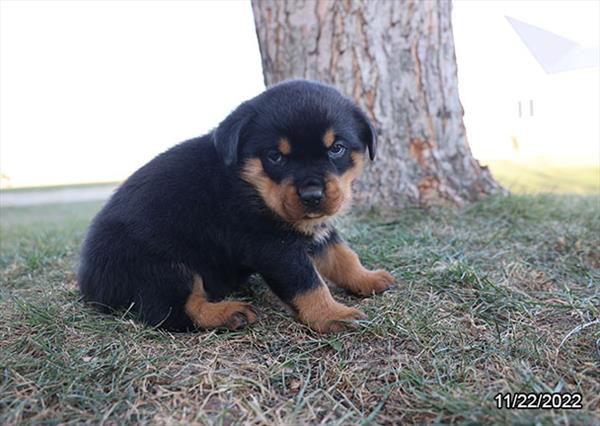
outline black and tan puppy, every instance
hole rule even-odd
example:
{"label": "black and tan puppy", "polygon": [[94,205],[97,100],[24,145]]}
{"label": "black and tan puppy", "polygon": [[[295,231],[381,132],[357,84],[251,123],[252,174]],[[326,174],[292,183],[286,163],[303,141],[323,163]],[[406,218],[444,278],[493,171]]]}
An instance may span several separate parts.
{"label": "black and tan puppy", "polygon": [[361,264],[357,256],[340,238],[328,220],[344,209],[351,199],[351,184],[363,166],[366,149],[371,159],[375,157],[375,134],[365,115],[351,102],[331,87],[317,83],[297,80],[279,84],[239,106],[210,134],[181,143],[155,158],[136,172],[120,187],[93,221],[82,249],[78,279],[83,298],[103,310],[132,309],[148,324],[174,330],[223,327],[235,329],[256,321],[256,314],[248,303],[221,299],[243,286],[250,274],[259,272],[276,295],[293,309],[298,319],[319,332],[339,331],[348,324],[343,321],[364,318],[364,313],[334,301],[322,277],[358,295],[365,296],[382,291],[393,283],[393,277],[385,271],[368,271]]}

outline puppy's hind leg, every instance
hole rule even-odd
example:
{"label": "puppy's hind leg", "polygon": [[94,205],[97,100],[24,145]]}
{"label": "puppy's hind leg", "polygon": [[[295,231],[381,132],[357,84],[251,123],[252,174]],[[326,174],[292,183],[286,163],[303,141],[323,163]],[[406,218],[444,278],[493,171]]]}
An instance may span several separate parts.
{"label": "puppy's hind leg", "polygon": [[234,301],[209,302],[202,280],[198,275],[194,275],[194,286],[192,291],[185,304],[185,312],[189,316],[196,326],[204,329],[225,328],[232,330],[240,329],[257,321],[257,315],[250,303]]}

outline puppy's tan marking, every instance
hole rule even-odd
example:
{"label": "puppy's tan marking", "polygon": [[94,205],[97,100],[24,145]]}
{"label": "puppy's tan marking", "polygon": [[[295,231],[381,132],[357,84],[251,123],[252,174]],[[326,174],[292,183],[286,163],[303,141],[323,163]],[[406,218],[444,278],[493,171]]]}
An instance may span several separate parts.
{"label": "puppy's tan marking", "polygon": [[335,134],[333,130],[334,129],[329,128],[324,134],[322,140],[323,143],[326,148],[330,148],[333,144],[335,140]]}
{"label": "puppy's tan marking", "polygon": [[351,185],[353,181],[361,172],[364,162],[364,155],[355,151],[352,155],[353,166],[341,176],[331,175],[327,177],[325,184],[325,198],[322,210],[318,213],[322,213],[322,217],[310,217],[299,198],[296,188],[291,180],[287,179],[278,184],[269,178],[263,169],[262,162],[257,158],[248,159],[242,168],[241,175],[242,179],[254,186],[265,203],[270,209],[300,232],[312,236],[318,233],[322,229],[321,225],[330,217],[340,212],[349,205],[352,198]]}
{"label": "puppy's tan marking", "polygon": [[292,304],[296,310],[298,320],[305,323],[314,330],[321,333],[337,332],[345,330],[353,327],[353,325],[343,321],[365,319],[366,315],[358,309],[349,307],[339,303],[334,300],[327,286],[323,283],[316,288],[310,290],[295,297]]}
{"label": "puppy's tan marking", "polygon": [[268,207],[280,216],[283,216],[281,201],[283,192],[283,188],[268,177],[264,171],[260,159],[256,158],[250,158],[244,165],[241,172],[242,179],[254,186],[257,191]]}
{"label": "puppy's tan marking", "polygon": [[329,280],[341,287],[355,294],[363,296],[367,296],[384,291],[394,283],[394,279],[392,275],[387,272],[382,270],[372,271],[367,270],[360,262],[359,258],[349,247],[342,243],[335,243],[326,247],[322,253],[314,257],[314,263],[319,273]]}
{"label": "puppy's tan marking", "polygon": [[269,208],[279,216],[299,231],[305,234],[310,235],[320,229],[320,225],[327,219],[327,212],[324,212],[324,216],[320,218],[307,218],[305,209],[298,196],[296,188],[290,180],[285,180],[278,184],[270,179],[264,171],[260,159],[256,158],[250,158],[244,165],[241,172],[242,179],[254,186],[261,197]]}
{"label": "puppy's tan marking", "polygon": [[342,188],[344,192],[347,196],[351,198],[351,185],[354,180],[360,175],[363,169],[364,165],[364,154],[356,152],[353,152],[351,155],[353,165],[344,174],[340,179],[342,184]]}
{"label": "puppy's tan marking", "polygon": [[224,327],[232,330],[236,330],[245,326],[256,322],[257,317],[252,307],[249,303],[233,301],[225,301],[214,303],[208,301],[204,288],[202,279],[197,274],[194,278],[194,285],[192,293],[188,298],[185,305],[185,312],[194,322],[198,326],[205,329]]}
{"label": "puppy's tan marking", "polygon": [[327,177],[326,182],[325,195],[326,193],[324,210],[330,212],[336,213],[349,206],[352,199],[352,183],[361,173],[364,163],[364,155],[354,151],[351,155],[353,165],[340,177],[332,174]]}
{"label": "puppy's tan marking", "polygon": [[278,147],[279,151],[284,155],[289,155],[291,152],[291,145],[288,139],[286,138],[282,138],[279,140]]}

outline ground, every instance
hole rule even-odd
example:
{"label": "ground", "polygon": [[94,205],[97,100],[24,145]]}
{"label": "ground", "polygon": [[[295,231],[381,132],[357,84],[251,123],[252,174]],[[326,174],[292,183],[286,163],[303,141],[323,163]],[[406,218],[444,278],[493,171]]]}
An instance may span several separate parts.
{"label": "ground", "polygon": [[[108,422],[113,424],[145,422],[162,424],[174,422],[276,424],[387,424],[432,422],[552,424],[598,424],[600,420],[600,199],[596,196],[516,195],[492,198],[462,209],[408,210],[347,216],[340,224],[344,235],[369,267],[383,267],[393,273],[399,283],[391,292],[361,300],[336,290],[335,298],[362,309],[370,316],[353,331],[325,337],[292,320],[257,277],[245,297],[261,310],[259,323],[240,332],[217,331],[173,334],[143,327],[126,313],[116,317],[99,314],[80,303],[74,278],[78,248],[90,219],[101,202],[1,209],[0,301],[0,424]],[[494,395],[509,392],[581,392],[583,410],[500,410],[495,407]]]}

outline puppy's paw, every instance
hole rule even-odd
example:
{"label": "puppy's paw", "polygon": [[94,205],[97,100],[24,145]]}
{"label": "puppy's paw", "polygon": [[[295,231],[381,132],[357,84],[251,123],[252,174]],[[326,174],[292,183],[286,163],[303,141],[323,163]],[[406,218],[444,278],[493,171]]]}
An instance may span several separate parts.
{"label": "puppy's paw", "polygon": [[383,270],[378,270],[374,271],[366,271],[361,277],[359,281],[349,288],[349,290],[356,294],[364,297],[383,292],[392,286],[395,281],[394,277],[389,273]]}
{"label": "puppy's paw", "polygon": [[220,302],[224,305],[222,315],[221,313],[222,322],[221,326],[231,330],[238,330],[257,321],[257,314],[251,304],[243,302],[231,301],[224,302]]}
{"label": "puppy's paw", "polygon": [[257,315],[255,310],[249,303],[236,301],[224,301],[215,303],[207,302],[204,298],[197,296],[192,296],[186,305],[186,312],[193,320],[197,326],[204,329],[225,328],[232,330],[238,330],[257,321]]}
{"label": "puppy's paw", "polygon": [[355,308],[349,307],[339,304],[339,308],[334,311],[327,312],[324,317],[308,324],[312,329],[320,333],[336,333],[355,329],[357,324],[353,321],[366,319],[367,317],[363,312]]}
{"label": "puppy's paw", "polygon": [[322,284],[297,296],[292,303],[292,307],[296,310],[298,320],[306,324],[314,330],[320,333],[325,333],[338,332],[354,328],[355,324],[352,321],[363,319],[367,318],[365,314],[358,309],[346,306],[334,300],[327,286],[323,282]]}

